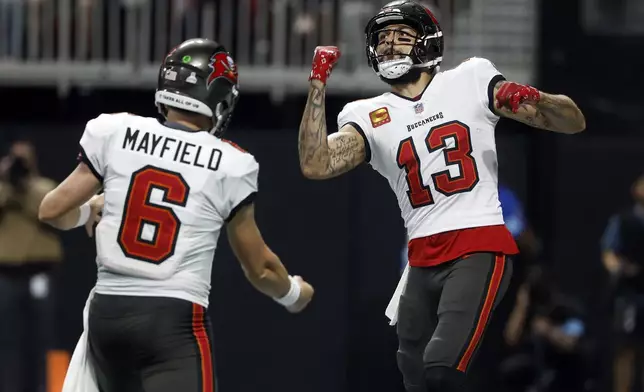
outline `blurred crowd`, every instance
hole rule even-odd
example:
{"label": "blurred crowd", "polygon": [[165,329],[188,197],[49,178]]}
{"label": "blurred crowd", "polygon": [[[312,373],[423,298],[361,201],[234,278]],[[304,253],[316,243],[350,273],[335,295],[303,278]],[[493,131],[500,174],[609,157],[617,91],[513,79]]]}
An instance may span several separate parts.
{"label": "blurred crowd", "polygon": [[[117,0],[0,0],[0,59],[52,59],[59,56],[66,36],[70,39],[68,46],[69,56],[78,60],[99,59],[120,61],[125,59],[137,64],[143,61],[155,63],[172,47],[187,37],[204,36],[211,38],[215,36],[235,53],[241,62],[248,61],[242,53],[254,51],[248,55],[257,59],[268,58],[274,33],[272,23],[277,13],[286,23],[286,34],[293,39],[335,42],[342,47],[345,59],[341,66],[347,68],[364,63],[364,27],[367,21],[383,4],[383,0],[323,0],[312,2],[296,0]],[[302,64],[308,63],[312,48],[307,48],[307,52],[289,53],[289,62],[294,60]],[[440,17],[437,0],[421,1]],[[235,40],[234,36],[252,36],[252,48],[249,40]],[[231,24],[227,15],[235,15],[239,23]],[[64,23],[69,24],[70,29],[61,30]],[[152,56],[144,55],[151,52]]]}

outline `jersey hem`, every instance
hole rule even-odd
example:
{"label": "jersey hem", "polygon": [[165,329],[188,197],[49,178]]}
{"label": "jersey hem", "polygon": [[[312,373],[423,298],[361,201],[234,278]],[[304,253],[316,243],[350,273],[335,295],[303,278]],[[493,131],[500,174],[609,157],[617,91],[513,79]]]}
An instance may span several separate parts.
{"label": "jersey hem", "polygon": [[497,225],[465,228],[414,239],[409,241],[408,248],[408,262],[411,267],[431,267],[456,260],[469,254],[482,253],[491,253],[502,254],[510,256],[519,253],[515,240],[503,224]]}
{"label": "jersey hem", "polygon": [[144,293],[140,292],[134,292],[125,290],[123,291],[119,291],[107,290],[96,287],[95,293],[103,295],[133,296],[134,297],[151,297],[170,298],[182,300],[202,306],[208,309],[209,301],[204,301],[197,297],[184,293],[152,293],[148,292]]}

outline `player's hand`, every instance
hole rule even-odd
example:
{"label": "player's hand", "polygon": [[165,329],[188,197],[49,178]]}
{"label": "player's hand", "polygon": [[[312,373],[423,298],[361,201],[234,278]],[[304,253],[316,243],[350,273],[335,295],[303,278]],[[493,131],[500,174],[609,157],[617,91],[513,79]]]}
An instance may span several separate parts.
{"label": "player's hand", "polygon": [[510,109],[513,113],[517,113],[522,104],[537,104],[541,99],[539,90],[533,87],[519,84],[512,82],[504,82],[502,85],[496,95],[496,106],[498,109],[505,108]]}
{"label": "player's hand", "polygon": [[86,232],[90,238],[93,237],[94,231],[94,225],[99,222],[102,216],[102,212],[104,205],[104,194],[100,194],[92,197],[89,202],[90,206],[90,216],[88,220],[85,225]]}
{"label": "player's hand", "polygon": [[300,276],[294,276],[293,278],[299,283],[301,288],[300,293],[299,299],[294,305],[287,307],[287,310],[292,313],[298,313],[305,309],[311,300],[314,294],[314,290],[312,286],[301,278]]}
{"label": "player's hand", "polygon": [[337,47],[333,46],[319,46],[315,48],[311,73],[308,81],[314,80],[318,80],[325,84],[332,71],[333,67],[340,57],[341,53]]}

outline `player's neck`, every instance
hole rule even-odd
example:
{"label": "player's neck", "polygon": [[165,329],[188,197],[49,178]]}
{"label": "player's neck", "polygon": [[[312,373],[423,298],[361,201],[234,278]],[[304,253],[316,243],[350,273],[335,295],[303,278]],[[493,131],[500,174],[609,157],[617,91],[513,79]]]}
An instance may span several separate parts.
{"label": "player's neck", "polygon": [[427,72],[423,72],[418,80],[414,82],[408,84],[402,85],[396,85],[392,86],[392,91],[397,94],[409,98],[414,98],[421,94],[425,89],[432,79],[433,75]]}
{"label": "player's neck", "polygon": [[199,131],[210,127],[210,124],[206,120],[200,121],[201,119],[197,117],[188,117],[174,111],[169,111],[167,115],[167,121],[185,126],[185,127],[195,131]]}
{"label": "player's neck", "polygon": [[175,120],[173,121],[169,120],[169,121],[185,126],[185,127],[195,131],[197,131],[201,130],[201,127],[198,126],[192,122],[184,120]]}

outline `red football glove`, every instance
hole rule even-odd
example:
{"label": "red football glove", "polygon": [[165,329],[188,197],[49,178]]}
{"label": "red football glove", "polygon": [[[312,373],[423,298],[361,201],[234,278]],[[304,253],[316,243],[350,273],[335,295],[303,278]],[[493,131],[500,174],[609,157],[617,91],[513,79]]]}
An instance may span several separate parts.
{"label": "red football glove", "polygon": [[326,84],[326,82],[331,73],[333,67],[340,57],[341,55],[340,50],[334,46],[319,46],[315,48],[312,66],[312,70],[308,81],[316,79]]}
{"label": "red football glove", "polygon": [[516,114],[521,104],[527,101],[531,103],[537,103],[540,99],[540,92],[536,88],[511,82],[505,82],[496,94],[497,104],[497,108],[508,107],[511,111]]}

